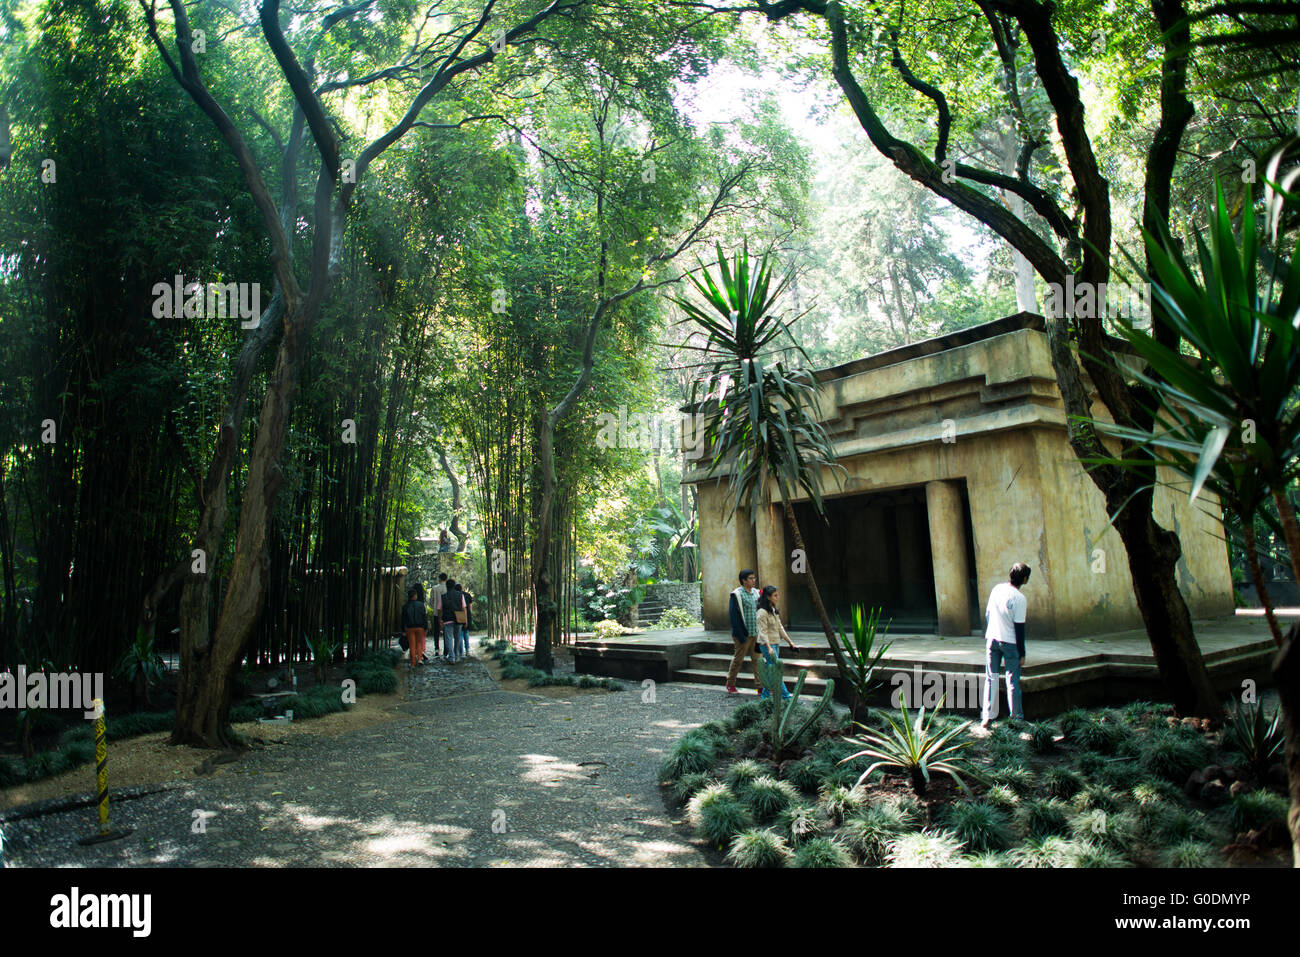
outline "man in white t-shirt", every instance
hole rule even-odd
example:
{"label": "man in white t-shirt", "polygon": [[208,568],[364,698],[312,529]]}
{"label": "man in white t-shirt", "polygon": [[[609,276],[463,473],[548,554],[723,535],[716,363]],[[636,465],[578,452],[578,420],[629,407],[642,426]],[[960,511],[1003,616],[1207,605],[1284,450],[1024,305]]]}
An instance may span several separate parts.
{"label": "man in white t-shirt", "polygon": [[1023,718],[1020,672],[1021,664],[1025,657],[1025,629],[1027,601],[1020,588],[1029,580],[1031,569],[1023,563],[1017,563],[1010,569],[1009,582],[998,583],[991,591],[986,609],[986,664],[981,727],[987,729],[998,710],[998,682],[1005,658],[1007,695],[1013,718]]}

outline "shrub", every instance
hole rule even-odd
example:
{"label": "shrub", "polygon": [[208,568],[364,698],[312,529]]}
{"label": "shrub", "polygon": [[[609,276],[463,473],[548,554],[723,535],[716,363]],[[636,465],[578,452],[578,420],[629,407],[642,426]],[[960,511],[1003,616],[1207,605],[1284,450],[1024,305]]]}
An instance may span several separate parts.
{"label": "shrub", "polygon": [[1086,840],[1080,842],[1072,862],[1076,868],[1124,868],[1133,866],[1117,850],[1106,845]]}
{"label": "shrub", "polygon": [[736,707],[731,713],[728,719],[728,724],[732,730],[746,729],[763,720],[770,711],[766,703],[761,701],[750,701]]}
{"label": "shrub", "polygon": [[1183,783],[1192,772],[1205,765],[1209,757],[1209,749],[1199,734],[1194,738],[1170,731],[1154,731],[1141,742],[1139,762],[1143,768],[1155,776],[1174,783]]}
{"label": "shrub", "polygon": [[686,774],[707,772],[713,768],[717,759],[716,747],[710,739],[689,732],[675,742],[660,766],[660,781],[674,781]]}
{"label": "shrub", "polygon": [[18,760],[0,759],[0,787],[9,787],[26,782],[26,771],[24,763]]}
{"label": "shrub", "polygon": [[942,822],[945,828],[963,842],[969,852],[975,853],[992,850],[1000,850],[1010,847],[1014,837],[1006,813],[996,805],[982,802],[963,802],[949,805]]}
{"label": "shrub", "polygon": [[971,856],[967,860],[967,866],[974,868],[1007,868],[1016,866],[1015,861],[1006,852],[985,852]]}
{"label": "shrub", "polygon": [[825,837],[816,837],[805,842],[795,852],[792,866],[799,868],[840,868],[852,866],[852,859],[847,850],[835,840]]}
{"label": "shrub", "polygon": [[783,833],[788,835],[792,846],[797,846],[805,840],[821,833],[824,829],[824,821],[815,806],[803,803],[795,803],[783,810],[778,817],[778,825]]}
{"label": "shrub", "polygon": [[711,784],[698,791],[689,801],[687,815],[698,836],[718,847],[726,847],[734,837],[752,825],[752,820],[747,809],[738,802],[729,788],[722,784]]}
{"label": "shrub", "polygon": [[139,735],[171,730],[175,721],[175,711],[166,712],[142,712],[106,718],[106,736],[108,740],[119,740]]}
{"label": "shrub", "polygon": [[984,798],[987,803],[1006,809],[1012,808],[1018,804],[1019,798],[1014,789],[1007,785],[998,784],[991,787],[986,793]]}
{"label": "shrub", "polygon": [[1099,809],[1090,809],[1081,813],[1069,822],[1069,830],[1075,839],[1081,842],[1088,842],[1110,846],[1122,851],[1131,847],[1136,836],[1137,824],[1133,816],[1128,813],[1112,813]]}
{"label": "shrub", "polygon": [[801,760],[788,765],[784,778],[797,788],[803,791],[815,791],[821,786],[826,767],[814,761],[806,760]]}
{"label": "shrub", "polygon": [[891,841],[906,831],[906,826],[902,824],[896,815],[892,815],[884,808],[878,806],[867,809],[844,822],[838,833],[839,839],[864,864],[875,866],[883,863]]}
{"label": "shrub", "polygon": [[755,868],[784,867],[791,859],[791,851],[786,842],[771,830],[750,829],[736,837],[726,859],[736,867]]}
{"label": "shrub", "polygon": [[1149,716],[1162,714],[1169,710],[1169,706],[1147,701],[1134,701],[1120,709],[1121,719],[1126,723],[1132,725],[1139,725]]}
{"label": "shrub", "polygon": [[1189,809],[1166,803],[1152,806],[1143,817],[1148,833],[1161,843],[1170,844],[1190,839],[1203,839],[1209,837],[1209,829],[1203,815]]}
{"label": "shrub", "polygon": [[695,627],[701,624],[689,610],[678,607],[666,609],[657,621],[647,629],[653,631]]}
{"label": "shrub", "polygon": [[1238,702],[1224,727],[1222,740],[1225,748],[1232,748],[1242,753],[1245,762],[1261,777],[1270,764],[1281,757],[1285,744],[1285,736],[1281,721],[1281,709],[1276,709],[1270,719],[1262,705],[1249,705]]}
{"label": "shrub", "polygon": [[1219,864],[1218,856],[1211,847],[1194,840],[1184,840],[1167,849],[1163,856],[1163,866],[1174,868],[1204,868],[1213,867]]}
{"label": "shrub", "polygon": [[681,776],[674,785],[673,790],[674,795],[678,801],[686,802],[705,787],[714,782],[712,777],[708,773],[692,772]]}
{"label": "shrub", "polygon": [[997,785],[1004,785],[1009,787],[1019,795],[1024,795],[1032,791],[1035,786],[1035,778],[1032,772],[1018,764],[994,769],[988,776],[991,783]]}
{"label": "shrub", "polygon": [[1056,729],[1051,725],[1045,722],[1036,722],[1029,725],[1030,745],[1034,751],[1040,754],[1050,753],[1056,750]]}
{"label": "shrub", "polygon": [[1042,775],[1041,784],[1044,791],[1048,796],[1064,799],[1073,798],[1084,786],[1084,781],[1081,775],[1074,771],[1064,767],[1054,766],[1047,769]]}
{"label": "shrub", "polygon": [[1072,725],[1070,732],[1065,733],[1066,740],[1082,750],[1092,751],[1104,755],[1114,754],[1116,750],[1129,734],[1125,727],[1096,718]]}
{"label": "shrub", "polygon": [[391,668],[371,668],[359,672],[356,678],[358,690],[365,694],[390,694],[396,691],[397,683],[397,678]]}
{"label": "shrub", "polygon": [[751,781],[747,789],[740,795],[742,800],[760,822],[769,821],[782,811],[796,803],[799,797],[796,789],[786,781],[779,781],[769,775],[764,775]]}
{"label": "shrub", "polygon": [[934,725],[937,708],[926,722],[924,707],[913,722],[905,707],[900,707],[901,721],[897,721],[890,715],[885,715],[889,728],[888,734],[866,730],[856,743],[866,746],[853,757],[863,757],[873,760],[876,767],[897,768],[908,775],[915,795],[924,795],[931,774],[944,774],[951,778],[965,791],[969,790],[962,777],[974,771],[961,753],[972,746],[972,740],[959,740],[971,722],[965,722],[940,730]]}
{"label": "shrub", "polygon": [[44,778],[58,775],[68,768],[65,756],[61,752],[55,751],[37,752],[25,760],[26,770],[26,779],[33,782]]}
{"label": "shrub", "polygon": [[1088,711],[1076,708],[1067,711],[1057,716],[1056,723],[1068,741],[1073,730],[1083,724],[1091,721],[1091,717]]}
{"label": "shrub", "polygon": [[1121,791],[1127,791],[1146,777],[1145,771],[1135,762],[1131,761],[1116,760],[1107,763],[1100,772],[1099,781]]}
{"label": "shrub", "polygon": [[623,633],[623,627],[615,620],[606,619],[595,623],[594,628],[595,637],[602,640],[607,640],[621,636]]}
{"label": "shrub", "polygon": [[82,740],[74,740],[64,744],[62,750],[67,768],[73,768],[95,760],[95,747],[93,743]]}
{"label": "shrub", "polygon": [[1077,843],[1056,835],[1049,835],[1044,837],[1031,837],[1011,852],[1011,857],[1017,866],[1035,868],[1063,868],[1072,866],[1077,859],[1082,847]]}
{"label": "shrub", "polygon": [[1239,832],[1260,828],[1275,820],[1286,822],[1290,803],[1286,798],[1268,791],[1241,792],[1232,798],[1229,807],[1230,818],[1233,828]]}
{"label": "shrub", "polygon": [[891,841],[885,856],[886,866],[893,868],[939,868],[961,866],[962,843],[955,837],[946,831],[927,831],[902,834]]}
{"label": "shrub", "polygon": [[1099,809],[1111,813],[1119,811],[1122,804],[1122,796],[1112,788],[1102,784],[1088,784],[1075,797],[1073,801],[1074,806],[1080,811],[1094,809]]}
{"label": "shrub", "polygon": [[1048,799],[1032,799],[1024,801],[1017,810],[1017,821],[1022,833],[1029,837],[1041,838],[1053,835],[1062,835],[1070,833],[1065,804],[1057,798]]}
{"label": "shrub", "polygon": [[825,815],[838,824],[846,817],[862,808],[865,803],[865,794],[858,788],[848,788],[838,785],[823,785],[820,792],[819,805]]}
{"label": "shrub", "polygon": [[752,759],[741,759],[728,766],[723,779],[737,795],[742,795],[751,783],[757,779],[769,773],[769,767],[765,764]]}

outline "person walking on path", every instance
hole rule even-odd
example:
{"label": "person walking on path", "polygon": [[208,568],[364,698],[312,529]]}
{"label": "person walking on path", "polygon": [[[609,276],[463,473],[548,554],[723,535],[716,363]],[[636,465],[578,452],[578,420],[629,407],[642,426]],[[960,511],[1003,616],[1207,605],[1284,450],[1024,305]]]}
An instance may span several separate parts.
{"label": "person walking on path", "polygon": [[464,602],[464,597],[455,581],[448,578],[446,591],[441,600],[441,617],[444,635],[444,645],[447,661],[454,663],[459,660],[461,643],[461,627],[467,620],[467,612]]}
{"label": "person walking on path", "polygon": [[739,573],[740,586],[731,593],[729,601],[729,614],[735,651],[726,677],[726,691],[729,695],[738,693],[735,683],[743,660],[748,655],[752,660],[753,670],[757,689],[762,690],[762,684],[758,669],[759,655],[756,645],[758,631],[757,620],[757,576],[752,569],[742,569]]}
{"label": "person walking on path", "polygon": [[1025,563],[1015,563],[1010,570],[1008,582],[999,583],[991,590],[986,609],[986,664],[981,727],[987,729],[998,710],[998,679],[1005,659],[1007,697],[1013,718],[1023,718],[1021,683],[1021,666],[1025,658],[1025,625],[1027,614],[1027,600],[1020,588],[1029,580],[1031,569]]}
{"label": "person walking on path", "polygon": [[[772,584],[764,587],[757,601],[757,614],[758,638],[763,656],[769,664],[779,661],[780,639],[784,639],[794,651],[798,649],[782,625],[775,599],[778,593],[778,588]],[[791,694],[782,682],[782,700],[790,699]],[[761,698],[771,697],[765,685],[761,690]]]}
{"label": "person walking on path", "polygon": [[447,573],[439,573],[438,582],[431,588],[431,605],[433,609],[433,631],[436,651],[440,654],[445,655],[446,650],[440,614],[442,596],[447,592]]}
{"label": "person walking on path", "polygon": [[418,586],[412,586],[408,591],[408,601],[404,604],[401,614],[401,624],[407,638],[410,657],[410,667],[424,664],[425,638],[428,626],[428,616],[426,604],[419,598],[421,590]]}

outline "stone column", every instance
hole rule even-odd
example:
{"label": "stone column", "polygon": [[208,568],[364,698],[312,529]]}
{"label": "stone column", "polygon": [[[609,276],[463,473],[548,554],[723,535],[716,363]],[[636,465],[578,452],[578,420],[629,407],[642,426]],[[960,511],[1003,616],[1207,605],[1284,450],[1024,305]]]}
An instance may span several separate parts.
{"label": "stone column", "polygon": [[700,564],[702,576],[702,601],[704,622],[707,629],[729,631],[728,596],[738,585],[738,571],[743,568],[757,568],[755,557],[755,530],[748,520],[748,513],[744,510],[731,518],[726,517],[726,497],[729,493],[724,479],[700,484],[698,501],[699,517]]}
{"label": "stone column", "polygon": [[779,590],[778,598],[783,622],[789,626],[789,605],[788,584],[789,560],[785,534],[786,526],[783,505],[774,501],[770,509],[760,506],[757,517],[756,534],[756,547],[758,559],[757,569],[760,587],[774,584]]}
{"label": "stone column", "polygon": [[926,484],[927,508],[938,618],[938,635],[970,635],[970,596],[967,566],[967,547],[961,497],[957,483],[949,481],[933,481]]}

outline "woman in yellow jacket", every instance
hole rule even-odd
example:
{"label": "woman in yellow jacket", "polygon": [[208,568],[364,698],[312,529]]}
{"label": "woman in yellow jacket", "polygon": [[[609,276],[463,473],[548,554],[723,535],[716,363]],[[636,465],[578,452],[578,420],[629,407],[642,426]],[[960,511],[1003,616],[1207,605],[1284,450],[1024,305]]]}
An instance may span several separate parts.
{"label": "woman in yellow jacket", "polygon": [[[769,663],[779,659],[780,639],[784,639],[793,650],[798,649],[784,628],[779,617],[779,609],[774,600],[779,590],[773,584],[763,588],[757,603],[758,644],[764,657]],[[792,696],[782,683],[782,696],[783,700]],[[761,699],[771,696],[764,686],[761,690]]]}

